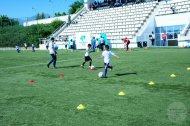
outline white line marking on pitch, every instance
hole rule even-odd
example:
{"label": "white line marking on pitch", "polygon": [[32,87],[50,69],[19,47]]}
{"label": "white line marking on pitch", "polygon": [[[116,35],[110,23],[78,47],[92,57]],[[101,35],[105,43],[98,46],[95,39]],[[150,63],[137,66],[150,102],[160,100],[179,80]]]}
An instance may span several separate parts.
{"label": "white line marking on pitch", "polygon": [[[41,65],[45,65],[48,63],[40,63],[36,64],[32,64],[28,65],[16,66],[3,68],[0,68],[0,70],[7,69],[20,68],[25,67],[36,66]],[[61,62],[72,61],[80,59],[83,60],[83,58],[75,58],[77,59],[63,60],[58,61],[56,62]],[[103,57],[96,57],[92,59],[98,59]],[[0,57],[0,58],[4,58],[2,57]]]}
{"label": "white line marking on pitch", "polygon": [[[0,71],[2,69],[6,69],[17,68],[28,67],[33,66],[44,65],[48,63],[39,63],[37,64],[32,64],[28,65],[16,66],[12,67],[0,68]],[[83,58],[81,58],[76,58],[78,59],[65,60],[56,61],[59,62],[71,61],[81,59]]]}

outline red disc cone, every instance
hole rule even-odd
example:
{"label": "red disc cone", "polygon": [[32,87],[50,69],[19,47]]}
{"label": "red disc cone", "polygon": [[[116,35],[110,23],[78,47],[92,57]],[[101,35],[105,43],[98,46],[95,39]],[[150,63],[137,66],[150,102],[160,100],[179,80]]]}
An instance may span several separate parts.
{"label": "red disc cone", "polygon": [[34,80],[29,80],[29,83],[32,83],[30,84],[34,83]]}
{"label": "red disc cone", "polygon": [[63,78],[64,78],[64,74],[60,74],[60,77]]}

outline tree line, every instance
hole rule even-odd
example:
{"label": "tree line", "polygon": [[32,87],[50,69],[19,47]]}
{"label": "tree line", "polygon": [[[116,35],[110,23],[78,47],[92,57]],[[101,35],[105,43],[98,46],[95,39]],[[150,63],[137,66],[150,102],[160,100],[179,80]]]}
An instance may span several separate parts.
{"label": "tree line", "polygon": [[[21,25],[19,25],[19,21],[15,19],[7,17],[6,15],[0,15],[0,47],[15,47],[15,45],[23,46],[23,43],[27,42],[26,43],[30,46],[33,42],[37,48],[39,45],[39,39],[48,37],[54,31],[66,22],[56,20],[49,24],[39,24],[25,27]],[[71,4],[69,10],[68,9],[68,14],[73,14],[79,11],[83,6],[83,0],[78,0]],[[37,14],[36,17],[37,20],[46,18],[45,17],[45,15],[43,12]],[[67,14],[64,12],[62,13],[58,12],[53,15],[55,16],[62,16]]]}
{"label": "tree line", "polygon": [[[49,24],[39,24],[26,27],[17,24],[13,25],[8,25],[7,23],[3,22],[0,29],[0,47],[15,47],[15,45],[23,46],[23,42],[24,44],[25,42],[30,46],[33,42],[36,47],[40,46],[39,45],[39,39],[41,38],[45,38],[49,36],[52,32],[65,23],[65,22],[57,20],[56,20]],[[6,27],[5,25],[6,23]]]}

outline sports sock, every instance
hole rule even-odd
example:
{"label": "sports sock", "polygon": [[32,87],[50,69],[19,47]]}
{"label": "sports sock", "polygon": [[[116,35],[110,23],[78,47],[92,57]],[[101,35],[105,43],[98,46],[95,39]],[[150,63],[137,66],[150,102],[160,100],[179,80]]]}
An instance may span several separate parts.
{"label": "sports sock", "polygon": [[84,66],[85,62],[84,61],[82,65]]}
{"label": "sports sock", "polygon": [[105,68],[104,71],[104,77],[106,77],[107,73],[107,68]]}

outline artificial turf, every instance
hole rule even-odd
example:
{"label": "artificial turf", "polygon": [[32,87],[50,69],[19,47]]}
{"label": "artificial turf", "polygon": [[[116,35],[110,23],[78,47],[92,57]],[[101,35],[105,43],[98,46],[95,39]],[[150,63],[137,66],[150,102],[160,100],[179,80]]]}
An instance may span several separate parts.
{"label": "artificial turf", "polygon": [[[125,52],[123,49],[113,50],[120,58],[118,59],[113,57],[110,64],[113,65],[113,70],[108,72],[108,78],[99,78],[98,73],[104,70],[103,59],[100,52],[91,53],[95,69],[91,71],[86,62],[84,70],[79,66],[83,63],[84,51],[80,50],[71,51],[61,50],[58,51],[58,58],[57,69],[49,68],[46,65],[51,58],[47,51],[36,51],[35,53],[28,50],[17,54],[16,51],[0,51],[0,125],[3,126],[180,126],[190,126],[190,73],[187,69],[190,65],[190,60],[189,58],[190,50],[182,48],[149,48],[147,49],[135,49],[130,52]],[[82,110],[76,110],[79,104],[85,105],[86,109]],[[121,91],[125,92],[125,96],[120,96],[117,94]],[[153,81],[156,85],[149,85],[149,81]],[[175,78],[170,77],[171,74],[176,74]],[[29,83],[29,80],[34,80],[34,83]],[[64,73],[64,77],[59,76]]]}

